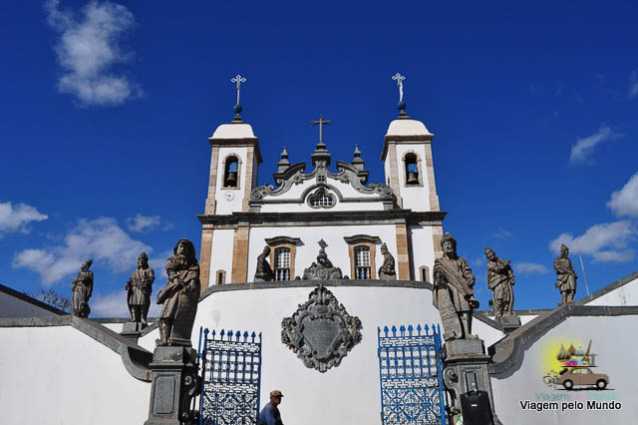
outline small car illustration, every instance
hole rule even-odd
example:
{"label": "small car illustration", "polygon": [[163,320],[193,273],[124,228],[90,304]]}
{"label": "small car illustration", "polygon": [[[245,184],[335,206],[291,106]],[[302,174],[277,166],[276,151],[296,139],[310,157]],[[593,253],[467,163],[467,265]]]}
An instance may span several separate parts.
{"label": "small car illustration", "polygon": [[609,382],[609,378],[608,375],[600,373],[595,373],[589,368],[573,368],[571,369],[566,369],[560,372],[557,382],[558,384],[563,386],[567,390],[571,390],[576,386],[595,386],[597,390],[602,390],[606,388]]}

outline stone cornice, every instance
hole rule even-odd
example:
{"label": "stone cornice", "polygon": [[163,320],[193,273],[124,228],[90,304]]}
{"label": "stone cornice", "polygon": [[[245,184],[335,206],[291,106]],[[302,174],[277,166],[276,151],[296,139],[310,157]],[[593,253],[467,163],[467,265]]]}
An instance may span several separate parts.
{"label": "stone cornice", "polygon": [[[244,283],[234,283],[209,287],[201,296],[200,301],[217,292],[222,292],[244,290],[258,290],[263,289],[316,287],[319,281],[305,280],[293,280],[291,281],[254,282]],[[417,281],[385,280],[357,280],[343,279],[341,280],[330,280],[321,282],[324,286],[337,287],[365,287],[376,288],[380,287],[405,288],[432,290],[432,284],[427,282]]]}
{"label": "stone cornice", "polygon": [[275,236],[277,237],[267,238],[265,240],[266,244],[272,246],[283,244],[287,244],[292,245],[299,246],[303,244],[300,238],[294,238],[286,236]]}
{"label": "stone cornice", "polygon": [[61,310],[43,302],[32,297],[24,293],[20,292],[2,284],[0,284],[0,291],[27,303],[57,315],[66,315],[67,313]]}
{"label": "stone cornice", "polygon": [[445,217],[446,212],[418,212],[402,209],[395,209],[391,210],[357,211],[329,211],[282,213],[269,212],[265,213],[253,212],[238,212],[228,215],[198,215],[201,224],[226,225],[235,225],[240,223],[253,224],[279,224],[286,223],[316,225],[328,225],[336,223],[362,224],[371,223],[396,222],[404,222],[408,224],[430,223],[440,225]]}
{"label": "stone cornice", "polygon": [[348,236],[344,236],[344,240],[349,244],[355,244],[365,242],[375,244],[379,244],[381,243],[381,239],[377,236],[366,235],[362,234],[356,234],[358,235]]}

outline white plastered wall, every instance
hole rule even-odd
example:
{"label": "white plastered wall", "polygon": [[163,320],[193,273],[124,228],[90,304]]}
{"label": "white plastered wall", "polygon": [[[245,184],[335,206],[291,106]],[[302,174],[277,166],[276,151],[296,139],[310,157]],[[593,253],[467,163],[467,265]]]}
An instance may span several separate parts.
{"label": "white plastered wall", "polygon": [[223,269],[226,273],[226,283],[230,283],[232,272],[232,252],[234,241],[234,235],[235,231],[232,229],[215,229],[213,232],[213,236],[211,256],[210,267],[210,285],[212,286],[216,284],[216,272]]}
{"label": "white plastered wall", "polygon": [[320,248],[318,244],[319,240],[324,239],[328,246],[326,250],[328,257],[334,266],[341,268],[343,274],[351,277],[350,268],[349,247],[343,237],[364,234],[379,237],[382,242],[376,246],[376,268],[380,267],[382,260],[380,250],[381,244],[385,242],[393,256],[397,259],[396,233],[394,224],[385,224],[383,225],[333,226],[283,227],[253,227],[250,231],[248,273],[248,280],[252,282],[256,268],[257,258],[266,244],[265,239],[280,236],[286,236],[301,239],[303,245],[296,247],[295,274],[301,277],[305,268],[309,267],[316,259]]}
{"label": "white plastered wall", "polygon": [[604,305],[611,306],[625,306],[638,305],[638,278],[633,280],[587,303],[585,305],[600,306]]}
{"label": "white plastered wall", "polygon": [[[638,324],[638,316],[609,316],[571,317],[547,332],[526,351],[521,368],[508,378],[502,379],[493,378],[492,382],[496,411],[502,422],[507,425],[555,425],[572,424],[595,425],[623,425],[636,423],[638,415],[638,370],[635,366],[635,353],[638,348],[638,342],[632,337]],[[542,382],[548,360],[555,356],[561,344],[567,347],[571,344],[585,349],[590,339],[592,343],[591,352],[597,355],[596,360],[598,367],[593,368],[593,372],[608,374],[610,383],[607,390],[599,391],[592,389],[568,391],[561,388],[553,389]],[[548,411],[542,412],[521,410],[520,400],[545,401],[584,401],[591,400],[610,401],[614,400],[622,402],[622,411]]]}
{"label": "white plastered wall", "polygon": [[[250,187],[246,187],[246,173],[248,168],[247,159],[248,147],[226,147],[220,146],[217,167],[216,194],[215,192],[216,208],[216,214],[223,215],[242,210],[242,203],[245,196],[250,196]],[[240,162],[239,167],[239,189],[234,190],[223,188],[224,172],[226,158],[233,155],[237,156]],[[232,195],[232,199],[228,198]]]}
{"label": "white plastered wall", "polygon": [[521,325],[524,325],[539,316],[537,315],[528,314],[526,315],[518,315],[518,316],[521,321]]}
{"label": "white plastered wall", "polygon": [[[330,423],[343,424],[380,424],[380,395],[377,350],[377,326],[395,324],[435,323],[439,321],[438,311],[432,306],[431,291],[426,289],[375,287],[328,287],[345,307],[349,314],[360,317],[362,324],[362,342],[354,347],[339,366],[324,373],[305,367],[301,360],[281,342],[281,323],[283,318],[291,316],[296,310],[298,305],[305,302],[313,288],[308,287],[241,290],[217,292],[200,302],[193,334],[193,344],[197,347],[199,326],[215,329],[226,329],[262,332],[263,337],[261,399],[261,405],[266,404],[269,390],[280,389],[285,395],[281,408],[283,423],[314,425]],[[158,331],[154,331],[140,340],[142,346],[152,346]]]}
{"label": "white plastered wall", "polygon": [[472,325],[472,333],[479,336],[484,342],[485,349],[487,350],[488,347],[501,339],[505,336],[502,331],[489,325],[482,321],[475,318],[473,318]]}
{"label": "white plastered wall", "polygon": [[118,322],[108,323],[102,322],[101,325],[117,333],[118,333],[122,332],[123,324],[124,323]]}
{"label": "white plastered wall", "polygon": [[425,266],[428,268],[429,282],[432,282],[432,273],[435,257],[433,242],[433,234],[431,226],[410,226],[411,244],[411,250],[413,269],[413,275],[415,280],[421,280],[420,267]]}
{"label": "white plastered wall", "polygon": [[128,374],[119,355],[71,326],[55,327],[34,327],[0,328],[0,338],[2,345],[0,352],[0,423],[8,425],[28,424],[49,425],[142,425],[148,416],[150,384],[139,381]]}

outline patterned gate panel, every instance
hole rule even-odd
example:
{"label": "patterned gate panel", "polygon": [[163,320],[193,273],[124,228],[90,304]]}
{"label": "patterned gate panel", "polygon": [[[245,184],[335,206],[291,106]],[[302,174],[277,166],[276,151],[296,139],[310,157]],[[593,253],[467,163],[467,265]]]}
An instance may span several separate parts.
{"label": "patterned gate panel", "polygon": [[261,361],[261,334],[227,330],[221,330],[218,334],[214,329],[211,333],[207,328],[203,333],[200,344],[200,358],[202,370],[202,391],[200,399],[200,425],[251,425],[257,423],[259,404]]}
{"label": "patterned gate panel", "polygon": [[409,424],[421,425],[432,424],[446,425],[445,400],[443,384],[440,329],[436,326],[431,327],[407,326],[378,328],[378,351],[381,393],[381,417],[384,425]]}

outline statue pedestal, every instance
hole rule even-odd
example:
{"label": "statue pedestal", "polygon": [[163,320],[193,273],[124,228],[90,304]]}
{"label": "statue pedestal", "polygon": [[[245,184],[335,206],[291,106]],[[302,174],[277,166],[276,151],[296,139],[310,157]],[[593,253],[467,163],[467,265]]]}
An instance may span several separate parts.
{"label": "statue pedestal", "polygon": [[449,407],[453,414],[458,411],[462,414],[464,425],[499,425],[494,408],[491,384],[488,369],[490,358],[485,352],[483,340],[477,338],[446,341],[443,348],[444,354],[444,383],[450,395],[451,404]]}
{"label": "statue pedestal", "polygon": [[197,377],[196,354],[195,350],[189,347],[167,346],[160,346],[155,349],[152,361],[149,366],[152,370],[152,385],[150,401],[149,417],[144,425],[182,425],[195,423],[194,415],[190,408],[192,399],[197,393]]}
{"label": "statue pedestal", "polygon": [[124,323],[122,330],[120,334],[125,337],[135,339],[139,338],[141,335],[141,331],[147,326],[139,322],[135,322],[129,321]]}
{"label": "statue pedestal", "polygon": [[508,334],[517,329],[521,326],[521,322],[519,318],[514,314],[508,314],[510,315],[505,315],[498,320],[499,324],[504,332]]}

